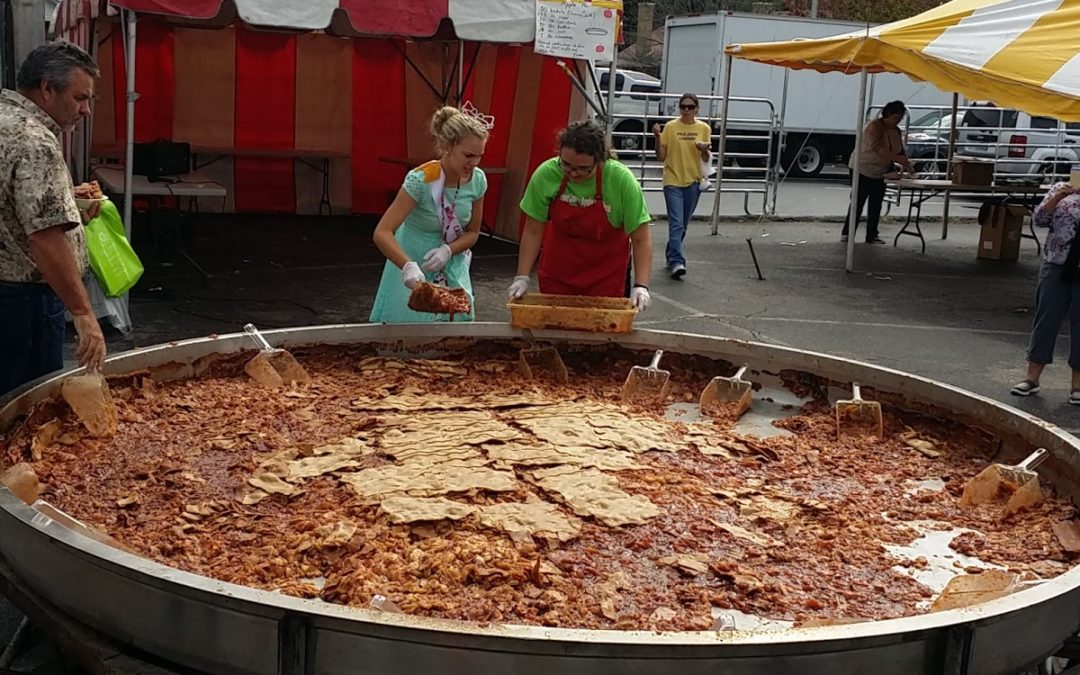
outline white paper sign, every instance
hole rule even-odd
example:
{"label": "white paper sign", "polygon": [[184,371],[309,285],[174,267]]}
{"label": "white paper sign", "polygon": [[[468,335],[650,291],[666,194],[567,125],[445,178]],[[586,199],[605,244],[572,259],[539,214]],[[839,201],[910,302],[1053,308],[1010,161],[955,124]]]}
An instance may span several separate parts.
{"label": "white paper sign", "polygon": [[609,2],[590,2],[583,0],[536,0],[536,34],[534,49],[536,53],[557,57],[605,61],[609,61],[614,51],[618,17],[617,9],[621,3]]}

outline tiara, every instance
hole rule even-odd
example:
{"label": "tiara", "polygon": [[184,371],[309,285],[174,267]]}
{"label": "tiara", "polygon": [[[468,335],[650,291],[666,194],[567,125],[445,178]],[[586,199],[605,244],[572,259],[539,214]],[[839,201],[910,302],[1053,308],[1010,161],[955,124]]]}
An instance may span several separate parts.
{"label": "tiara", "polygon": [[473,105],[471,101],[467,101],[460,109],[461,113],[475,120],[487,131],[491,131],[494,127],[495,119],[494,115],[487,115],[482,113]]}

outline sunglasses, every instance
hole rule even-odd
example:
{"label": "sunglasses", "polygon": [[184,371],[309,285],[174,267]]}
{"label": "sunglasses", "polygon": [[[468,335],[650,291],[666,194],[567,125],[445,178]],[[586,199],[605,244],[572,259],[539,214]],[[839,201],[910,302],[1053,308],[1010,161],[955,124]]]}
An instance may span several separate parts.
{"label": "sunglasses", "polygon": [[563,171],[568,174],[581,175],[587,174],[591,172],[595,169],[596,163],[594,162],[591,166],[585,167],[568,164],[561,157],[559,160],[559,164]]}
{"label": "sunglasses", "polygon": [[683,110],[693,110],[699,107],[695,104],[679,104],[679,108]]}

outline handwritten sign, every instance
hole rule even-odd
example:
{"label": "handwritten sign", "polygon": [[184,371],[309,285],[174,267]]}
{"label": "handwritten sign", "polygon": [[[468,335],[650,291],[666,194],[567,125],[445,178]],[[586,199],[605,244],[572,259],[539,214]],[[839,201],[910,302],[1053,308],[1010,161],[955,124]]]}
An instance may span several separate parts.
{"label": "handwritten sign", "polygon": [[618,23],[618,12],[622,2],[578,0],[536,0],[536,34],[534,49],[536,53],[565,58],[610,61],[615,48],[615,41]]}

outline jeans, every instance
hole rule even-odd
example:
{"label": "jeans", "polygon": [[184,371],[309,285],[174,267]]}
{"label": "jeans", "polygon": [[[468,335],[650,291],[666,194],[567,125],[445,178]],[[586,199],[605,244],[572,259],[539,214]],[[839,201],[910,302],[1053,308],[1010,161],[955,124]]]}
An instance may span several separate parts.
{"label": "jeans", "polygon": [[1063,265],[1044,262],[1040,270],[1038,283],[1034,323],[1028,350],[1028,362],[1040,364],[1048,364],[1052,363],[1056,339],[1063,322],[1068,315],[1070,327],[1070,344],[1069,365],[1074,370],[1080,370],[1080,282],[1066,283],[1061,280]]}
{"label": "jeans", "polygon": [[666,250],[667,267],[670,269],[677,265],[685,266],[686,262],[683,250],[683,241],[686,235],[687,228],[696,208],[700,195],[700,188],[698,183],[683,187],[664,185],[663,192],[666,206],[669,230],[669,235]]}
{"label": "jeans", "polygon": [[63,350],[65,339],[65,307],[49,286],[43,283],[0,283],[0,397],[24,384],[63,367]]}
{"label": "jeans", "polygon": [[[866,237],[867,241],[877,238],[880,217],[886,189],[884,178],[873,178],[860,174],[858,184],[855,232],[857,232],[858,219],[861,215],[865,204],[867,208],[867,228]],[[842,233],[845,237],[849,232],[850,212],[849,210]]]}

